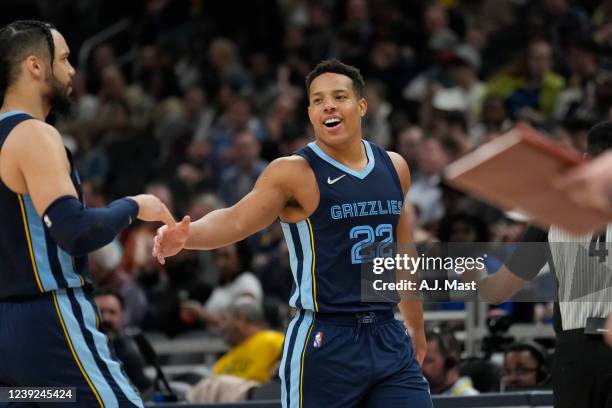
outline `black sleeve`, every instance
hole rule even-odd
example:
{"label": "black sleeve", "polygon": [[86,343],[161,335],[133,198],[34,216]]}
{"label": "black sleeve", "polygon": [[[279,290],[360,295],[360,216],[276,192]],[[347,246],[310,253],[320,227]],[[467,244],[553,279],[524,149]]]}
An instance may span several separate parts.
{"label": "black sleeve", "polygon": [[505,265],[511,272],[522,279],[527,280],[532,280],[550,259],[550,248],[548,244],[548,231],[534,226],[529,226],[524,235],[520,243],[518,243],[516,249],[509,258]]}

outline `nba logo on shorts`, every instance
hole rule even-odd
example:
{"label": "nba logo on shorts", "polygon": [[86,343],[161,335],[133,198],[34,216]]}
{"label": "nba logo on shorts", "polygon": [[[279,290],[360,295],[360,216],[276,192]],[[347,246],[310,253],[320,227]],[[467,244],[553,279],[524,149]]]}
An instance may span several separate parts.
{"label": "nba logo on shorts", "polygon": [[323,332],[319,331],[320,332],[317,332],[314,339],[313,346],[315,348],[319,348],[322,346],[323,336]]}

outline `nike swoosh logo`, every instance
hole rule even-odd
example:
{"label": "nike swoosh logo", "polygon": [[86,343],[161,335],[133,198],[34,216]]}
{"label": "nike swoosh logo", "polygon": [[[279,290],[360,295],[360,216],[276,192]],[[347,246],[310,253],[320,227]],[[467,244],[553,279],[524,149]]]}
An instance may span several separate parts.
{"label": "nike swoosh logo", "polygon": [[334,179],[332,179],[328,176],[327,182],[330,186],[331,185],[335,183],[347,175],[345,174],[342,175]]}

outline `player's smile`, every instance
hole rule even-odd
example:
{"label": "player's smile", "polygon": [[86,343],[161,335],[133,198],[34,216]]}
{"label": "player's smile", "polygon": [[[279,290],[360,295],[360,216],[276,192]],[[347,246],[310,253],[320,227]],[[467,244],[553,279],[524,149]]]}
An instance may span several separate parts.
{"label": "player's smile", "polygon": [[342,128],[343,120],[340,116],[337,115],[333,115],[328,117],[323,120],[323,126],[331,133],[337,133]]}

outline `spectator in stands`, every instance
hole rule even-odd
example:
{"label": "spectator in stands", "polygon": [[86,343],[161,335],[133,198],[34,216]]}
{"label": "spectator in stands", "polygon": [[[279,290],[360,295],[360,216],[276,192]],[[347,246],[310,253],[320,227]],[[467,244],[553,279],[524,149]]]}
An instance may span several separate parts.
{"label": "spectator in stands", "polygon": [[269,111],[280,91],[280,87],[275,80],[274,66],[272,62],[269,54],[261,51],[256,51],[249,56],[248,61],[251,80],[246,93],[251,96],[254,110],[258,115],[263,116]]}
{"label": "spectator in stands", "polygon": [[421,222],[425,225],[438,221],[443,215],[444,211],[441,199],[441,190],[439,185],[442,170],[449,163],[450,159],[449,155],[439,140],[430,138],[423,141],[420,145],[418,158],[419,176],[413,183],[408,194],[409,199],[418,209],[420,216]]}
{"label": "spectator in stands", "polygon": [[123,364],[123,368],[131,382],[143,393],[150,388],[152,384],[145,374],[144,369],[146,364],[134,339],[124,331],[124,300],[118,293],[111,291],[99,291],[94,294],[94,299],[98,307],[101,319],[101,325],[103,330],[112,344],[116,353],[117,357]]}
{"label": "spectator in stands", "polygon": [[237,45],[230,39],[221,37],[217,37],[210,42],[207,52],[207,60],[202,70],[202,81],[207,92],[211,94],[215,94],[219,91],[219,86],[224,83],[239,87],[245,85],[248,81],[248,77],[247,73],[244,69]]}
{"label": "spectator in stands", "polygon": [[441,334],[432,331],[426,332],[427,346],[427,352],[422,366],[423,372],[429,383],[432,394],[437,395],[465,396],[478,394],[478,392],[473,386],[470,377],[461,377],[458,368],[460,351],[457,341],[451,333]]}
{"label": "spectator in stands", "polygon": [[88,92],[97,93],[101,85],[103,72],[107,67],[116,65],[116,56],[113,47],[107,43],[103,43],[96,47],[92,55],[92,62],[89,66],[88,72],[85,72],[87,79],[86,87]]}
{"label": "spectator in stands", "polygon": [[527,29],[532,35],[541,35],[551,41],[551,45],[555,55],[556,64],[565,72],[567,62],[565,56],[569,43],[576,39],[589,34],[591,30],[590,23],[588,16],[581,7],[578,2],[570,0],[545,0],[538,2],[531,2],[532,12],[526,17]]}
{"label": "spectator in stands", "polygon": [[92,274],[98,287],[103,290],[116,292],[122,299],[122,306],[123,324],[127,326],[140,326],[143,322],[148,308],[148,304],[145,292],[133,275],[125,271],[120,265],[123,253],[122,245],[116,239],[114,241],[90,254],[90,259],[89,267]]}
{"label": "spectator in stands", "polygon": [[504,97],[512,117],[529,120],[537,123],[541,123],[550,118],[553,112],[557,96],[565,84],[564,79],[552,70],[552,50],[550,44],[543,40],[535,40],[530,42],[524,55],[519,64],[509,68],[490,79],[487,84],[487,93]]}
{"label": "spectator in stands", "polygon": [[489,242],[490,232],[487,225],[480,217],[459,211],[444,217],[439,224],[438,237],[443,242]]}
{"label": "spectator in stands", "polygon": [[367,83],[364,90],[364,96],[368,102],[368,109],[363,121],[363,133],[365,138],[373,142],[386,148],[390,147],[391,139],[391,129],[389,119],[392,112],[392,106],[385,98],[386,93],[384,84],[380,81],[372,80]]}
{"label": "spectator in stands", "polygon": [[555,118],[559,121],[570,118],[590,119],[593,115],[592,111],[596,103],[596,76],[599,66],[598,56],[599,50],[598,44],[588,37],[575,39],[570,45],[567,54],[568,63],[570,71],[570,76],[567,87],[558,95],[554,113]]}
{"label": "spectator in stands", "polygon": [[256,181],[268,163],[258,158],[261,150],[261,145],[254,133],[250,131],[244,130],[235,135],[232,144],[233,161],[234,165],[230,166],[221,174],[220,181],[220,188],[218,192],[225,205],[231,206],[238,202],[245,195],[250,192]]}
{"label": "spectator in stands", "polygon": [[421,128],[417,126],[407,126],[399,131],[399,133],[397,137],[396,146],[394,150],[404,158],[409,166],[411,177],[414,181],[418,178],[419,170],[418,164],[419,148],[423,138],[423,132]]}
{"label": "spectator in stands", "polygon": [[478,74],[481,64],[481,60],[478,52],[468,45],[464,44],[457,47],[455,51],[449,52],[442,58],[450,69],[450,73],[455,86],[438,90],[433,97],[432,104],[434,108],[448,111],[457,110],[465,114],[469,126],[472,126],[476,121],[480,112],[482,101],[486,91],[485,86],[478,78]]}
{"label": "spectator in stands", "polygon": [[480,120],[473,126],[469,129],[469,136],[472,141],[478,143],[485,143],[500,135],[511,128],[512,122],[508,117],[504,98],[498,95],[494,95],[490,94],[483,99],[482,104],[482,108],[480,114]]}
{"label": "spectator in stands", "polygon": [[[279,83],[279,88],[285,89],[268,107],[265,117],[265,138],[262,144],[262,151],[260,156],[265,160],[270,161],[282,155],[281,151],[283,142],[288,138],[294,138],[302,133],[305,126],[305,118],[301,117],[298,111],[300,106],[299,103],[302,96],[301,90],[297,91],[297,89],[287,84],[281,85]],[[293,149],[290,153],[292,154],[297,149]],[[287,79],[281,79],[281,83]]]}
{"label": "spectator in stands", "polygon": [[218,375],[225,374],[237,376],[241,378],[264,383],[270,380],[278,366],[284,337],[282,333],[266,329],[263,311],[261,304],[251,297],[240,297],[228,307],[224,315],[220,328],[223,335],[230,347],[230,351],[220,358],[213,367],[213,374]]}
{"label": "spectator in stands", "polygon": [[256,303],[261,304],[263,296],[261,284],[255,275],[249,271],[252,258],[252,253],[246,241],[240,242],[215,250],[215,260],[217,268],[221,274],[220,286],[215,287],[205,304],[192,300],[182,301],[181,306],[181,319],[184,321],[196,319],[212,327],[219,327],[223,319],[224,314],[235,299],[245,296],[253,299]]}
{"label": "spectator in stands", "polygon": [[536,343],[528,342],[523,343],[514,343],[507,348],[504,355],[503,374],[501,381],[501,385],[502,391],[517,390],[526,388],[545,387],[549,386],[550,380],[550,371],[547,353]]}
{"label": "spectator in stands", "polygon": [[192,141],[199,142],[205,140],[216,116],[216,112],[209,102],[208,97],[202,87],[198,86],[192,86],[186,90],[183,96],[182,105],[176,112],[170,112],[157,126],[155,130],[156,137],[160,143],[160,160],[163,164],[168,160],[173,162],[183,159]]}
{"label": "spectator in stands", "polygon": [[206,141],[210,149],[210,153],[209,160],[211,160],[217,173],[232,164],[231,159],[232,154],[231,150],[234,137],[244,131],[249,131],[255,134],[259,140],[263,139],[264,130],[260,119],[253,114],[250,101],[242,97],[238,97],[233,99],[232,103],[220,117],[216,124],[211,131],[210,137]]}
{"label": "spectator in stands", "polygon": [[209,298],[212,292],[212,287],[204,279],[197,257],[193,251],[184,251],[178,255],[176,260],[165,264],[160,272],[157,284],[148,291],[149,311],[146,321],[146,330],[161,331],[171,336],[180,334],[193,329],[200,329],[202,325],[194,316],[185,317],[181,312],[181,303],[190,302],[201,304]]}

